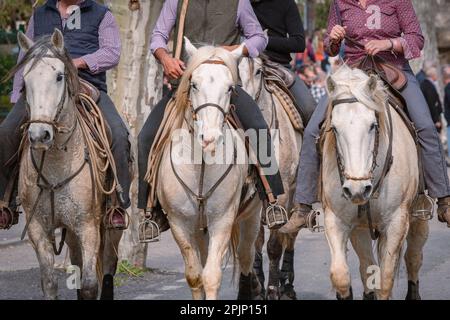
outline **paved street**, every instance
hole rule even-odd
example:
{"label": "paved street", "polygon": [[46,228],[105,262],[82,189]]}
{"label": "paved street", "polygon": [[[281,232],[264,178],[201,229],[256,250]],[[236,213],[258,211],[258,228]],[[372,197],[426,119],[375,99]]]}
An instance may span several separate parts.
{"label": "paved street", "polygon": [[[165,233],[160,243],[150,244],[147,264],[150,269],[144,276],[137,278],[120,275],[117,284],[116,299],[190,299],[191,295],[183,276],[184,265],[178,249],[170,233]],[[328,246],[323,234],[312,234],[308,231],[303,230],[297,240],[295,261],[296,273],[295,285],[299,299],[334,299],[334,294],[331,288],[328,274],[329,262],[329,255]],[[0,243],[0,299],[42,299],[38,264],[33,250],[28,243],[3,247]],[[429,239],[425,248],[424,259],[424,264],[421,271],[421,293],[423,299],[450,299],[450,230],[443,225],[433,220]],[[226,266],[224,274],[224,278],[220,295],[220,299],[235,299],[237,294],[236,285],[231,283],[232,266]],[[359,299],[362,295],[362,287],[360,282],[356,257],[350,249],[350,260],[355,298]],[[400,274],[395,286],[394,299],[403,299],[406,294],[405,268],[403,263]],[[60,272],[60,299],[76,299],[76,293],[66,288],[65,283],[67,275]],[[16,239],[21,232],[21,228],[17,227],[1,233],[0,242],[4,243]],[[65,254],[56,262],[62,264]]]}

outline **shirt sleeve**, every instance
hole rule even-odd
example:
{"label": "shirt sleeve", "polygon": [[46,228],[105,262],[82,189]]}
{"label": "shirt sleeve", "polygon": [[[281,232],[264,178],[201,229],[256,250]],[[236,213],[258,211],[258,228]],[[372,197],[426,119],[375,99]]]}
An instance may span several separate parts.
{"label": "shirt sleeve", "polygon": [[245,39],[244,43],[248,50],[250,57],[254,58],[258,56],[266,48],[268,41],[267,37],[263,31],[261,26],[254,12],[249,0],[240,0],[238,5],[237,20],[238,24],[242,30]]}
{"label": "shirt sleeve", "polygon": [[153,54],[158,49],[162,48],[168,51],[167,45],[169,41],[170,34],[176,23],[177,16],[178,0],[165,0],[164,4],[158,19],[151,35],[150,46],[150,50]]}
{"label": "shirt sleeve", "polygon": [[333,57],[339,54],[340,48],[340,44],[333,43],[330,38],[329,36],[331,32],[334,27],[335,26],[339,24],[339,19],[336,10],[338,10],[335,5],[334,1],[331,1],[331,2],[328,19],[328,23],[327,32],[324,39],[324,46],[325,50],[328,55]]}
{"label": "shirt sleeve", "polygon": [[269,50],[281,53],[292,53],[303,52],[305,49],[305,40],[303,24],[298,10],[294,0],[292,0],[286,10],[285,20],[288,37],[269,36],[267,48]]}
{"label": "shirt sleeve", "polygon": [[112,13],[108,11],[101,22],[99,28],[99,43],[100,49],[93,53],[81,57],[86,63],[91,73],[95,74],[103,72],[113,68],[117,66],[120,60],[121,50],[120,32],[116,21]]}
{"label": "shirt sleeve", "polygon": [[[24,69],[19,69],[14,76],[13,85],[13,91],[12,91],[10,99],[11,103],[15,104],[19,99],[24,85],[23,70]],[[26,32],[27,37],[31,39],[32,41],[34,38],[34,19],[32,15],[29,21],[28,26]],[[21,61],[25,54],[21,49],[18,56],[18,63]]]}
{"label": "shirt sleeve", "polygon": [[409,60],[417,58],[421,56],[421,51],[424,47],[424,38],[421,29],[419,21],[416,14],[411,0],[405,0],[403,1],[397,1],[398,4],[397,9],[397,14],[399,21],[400,27],[402,31],[403,35],[400,39],[401,45],[402,45],[405,58]]}

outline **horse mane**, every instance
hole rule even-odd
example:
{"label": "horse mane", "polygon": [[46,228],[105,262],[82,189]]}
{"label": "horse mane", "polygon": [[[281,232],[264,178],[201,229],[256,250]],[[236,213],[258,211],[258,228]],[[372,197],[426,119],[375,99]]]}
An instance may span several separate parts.
{"label": "horse mane", "polygon": [[[198,49],[195,55],[191,57],[188,62],[187,67],[182,76],[175,98],[176,109],[180,111],[184,111],[188,108],[190,99],[189,95],[190,91],[191,78],[194,71],[202,64],[209,60],[216,60],[223,61],[225,65],[231,72],[234,83],[236,84],[238,80],[237,62],[227,49],[219,47],[205,46]],[[184,112],[182,112],[183,116]]]}
{"label": "horse mane", "polygon": [[28,71],[29,72],[34,69],[39,61],[48,56],[49,51],[55,58],[60,60],[65,65],[68,94],[72,97],[79,93],[79,89],[80,85],[79,81],[78,72],[71,59],[66,49],[61,52],[53,45],[50,34],[49,36],[44,36],[37,40],[34,44],[25,54],[19,63],[14,67],[10,71],[5,78],[4,81],[11,79],[17,72],[21,70],[32,61],[33,62]]}
{"label": "horse mane", "polygon": [[[326,114],[325,121],[322,127],[322,133],[320,139],[321,155],[333,155],[336,151],[336,141],[334,133],[331,129],[332,107],[332,101],[342,97],[343,96],[347,97],[352,96],[358,99],[359,102],[369,109],[375,111],[378,117],[380,136],[387,137],[387,118],[386,109],[388,97],[388,90],[380,78],[378,80],[375,88],[371,93],[366,84],[370,77],[362,70],[355,68],[350,68],[348,65],[344,64],[333,74],[329,76],[336,83],[336,88],[331,93],[327,86],[327,90],[329,103]],[[326,161],[322,163],[324,172],[328,172],[333,168],[327,167]]]}

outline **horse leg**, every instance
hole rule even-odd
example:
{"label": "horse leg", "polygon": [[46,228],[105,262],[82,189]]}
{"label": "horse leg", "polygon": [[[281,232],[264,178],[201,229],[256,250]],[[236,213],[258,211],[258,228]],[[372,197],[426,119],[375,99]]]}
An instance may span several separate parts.
{"label": "horse leg", "polygon": [[346,257],[346,248],[350,232],[350,227],[344,224],[332,211],[327,208],[325,211],[325,233],[330,249],[331,257],[330,276],[332,284],[336,291],[337,299],[340,300],[352,300],[353,298],[350,274]]}
{"label": "horse leg", "polygon": [[[73,266],[77,266],[81,271],[83,265],[82,260],[82,255],[80,246],[77,238],[75,234],[69,230],[67,230],[66,242],[69,248],[70,259]],[[77,288],[77,299],[81,301],[81,290]]]}
{"label": "horse leg", "polygon": [[351,242],[354,249],[359,259],[360,265],[359,269],[362,282],[364,287],[364,291],[363,300],[375,300],[375,293],[373,289],[368,288],[368,284],[367,281],[369,277],[368,271],[369,267],[376,264],[376,263],[372,248],[372,240],[369,233],[367,229],[360,229],[354,228],[351,233]]}
{"label": "horse leg", "polygon": [[81,298],[84,300],[93,300],[97,299],[98,291],[97,265],[100,246],[100,237],[99,226],[94,220],[83,223],[77,233],[81,246],[83,263],[81,285]]}
{"label": "horse leg", "polygon": [[[295,290],[293,285],[295,277],[294,266],[294,249],[297,234],[293,235],[285,235],[279,234],[280,240],[281,241],[286,243],[286,247],[284,251],[282,264],[280,276],[281,294],[281,300],[295,300],[297,299]],[[284,240],[281,239],[284,237]]]}
{"label": "horse leg", "polygon": [[265,240],[265,232],[263,224],[259,222],[260,226],[259,233],[255,243],[255,256],[253,268],[258,281],[261,287],[261,291],[258,298],[255,292],[252,293],[252,296],[256,299],[264,299],[265,295],[265,277],[263,267],[263,255],[262,251]]}
{"label": "horse leg", "polygon": [[185,265],[185,278],[191,290],[193,300],[200,300],[204,299],[204,294],[202,278],[202,266],[200,249],[196,242],[195,237],[191,235],[192,230],[186,230],[182,227],[185,222],[181,221],[177,223],[173,218],[169,220],[173,236],[181,251]]}
{"label": "horse leg", "polygon": [[114,230],[103,230],[102,236],[103,238],[102,244],[103,248],[102,261],[103,274],[101,294],[101,300],[114,300],[114,276],[116,272],[117,268],[118,258],[118,251],[119,243],[121,239],[122,235],[122,231]]}
{"label": "horse leg", "polygon": [[267,300],[279,300],[280,296],[280,292],[279,288],[280,284],[280,262],[283,251],[282,243],[281,243],[276,230],[271,230],[269,238],[267,245],[267,249],[269,260],[269,276],[267,292]]}
{"label": "horse leg", "polygon": [[[241,274],[240,275],[238,298],[238,300],[252,300],[254,296],[259,296],[261,292],[261,286],[258,281],[253,281],[256,276],[253,271],[253,266],[255,254],[255,242],[259,234],[260,228],[260,214],[253,214],[248,218],[240,222],[240,235],[238,249],[238,260]],[[253,284],[255,284],[256,288],[253,288]]]}
{"label": "horse leg", "polygon": [[423,257],[423,248],[428,237],[429,229],[429,222],[416,219],[411,222],[407,238],[407,249],[405,255],[405,259],[408,276],[408,292],[406,298],[408,300],[421,300],[419,292],[419,271],[422,265]]}
{"label": "horse leg", "polygon": [[[216,300],[218,295],[218,291],[220,287],[222,276],[222,271],[221,267],[224,256],[230,243],[233,224],[233,222],[220,226],[214,226],[210,228],[210,238],[207,261],[203,270],[202,277],[206,298],[208,300]],[[223,216],[222,222],[234,220],[227,218],[234,213],[230,213]]]}
{"label": "horse leg", "polygon": [[57,278],[54,267],[54,254],[53,247],[48,237],[48,232],[44,230],[42,225],[34,219],[30,223],[28,230],[28,236],[35,251],[40,265],[41,281],[41,285],[45,300],[57,300]]}
{"label": "horse leg", "polygon": [[390,298],[394,282],[395,275],[399,265],[402,246],[407,236],[409,225],[408,216],[409,214],[406,208],[399,207],[392,215],[389,223],[380,237],[378,245],[378,253],[380,262],[381,276],[381,288],[377,293],[377,299],[386,300]]}

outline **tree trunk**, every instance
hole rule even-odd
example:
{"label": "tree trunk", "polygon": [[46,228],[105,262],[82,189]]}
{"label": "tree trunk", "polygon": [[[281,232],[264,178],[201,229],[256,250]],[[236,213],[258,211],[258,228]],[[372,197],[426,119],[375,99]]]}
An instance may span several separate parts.
{"label": "tree trunk", "polygon": [[146,245],[139,243],[138,234],[139,223],[142,218],[142,213],[136,208],[137,200],[137,137],[141,128],[154,105],[161,99],[163,78],[162,70],[149,50],[149,43],[151,32],[162,8],[164,0],[140,0],[140,10],[130,11],[127,0],[104,0],[111,9],[120,27],[122,46],[122,53],[119,66],[108,74],[109,93],[130,128],[133,155],[135,160],[134,164],[135,178],[132,185],[131,192],[132,209],[129,211],[131,219],[129,229],[124,232],[119,251],[119,261],[126,260],[139,267],[145,267],[147,249]]}

